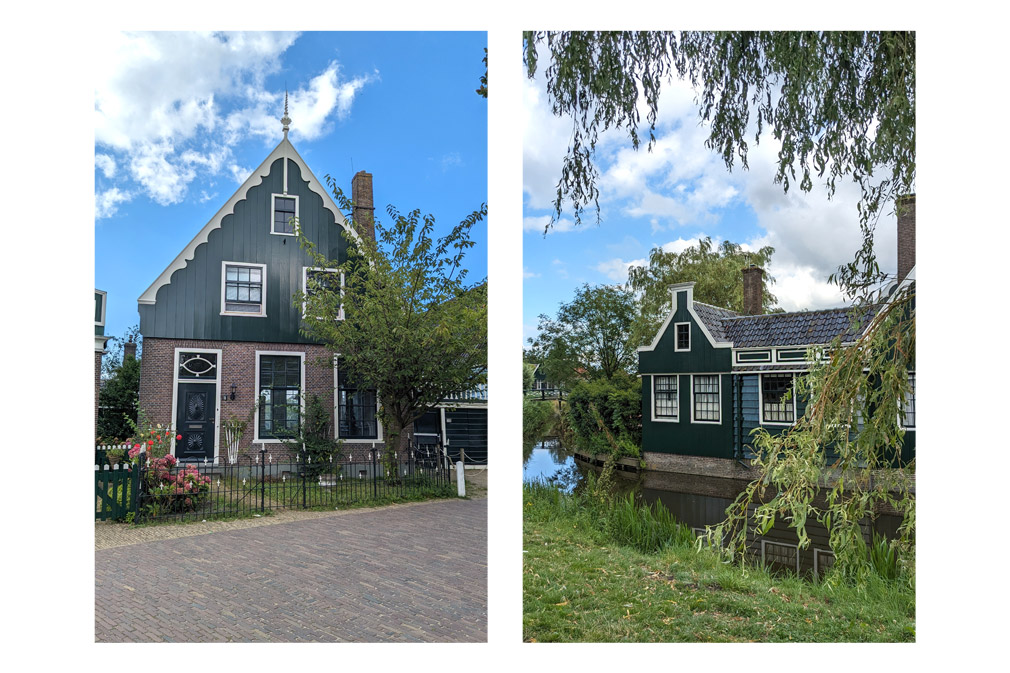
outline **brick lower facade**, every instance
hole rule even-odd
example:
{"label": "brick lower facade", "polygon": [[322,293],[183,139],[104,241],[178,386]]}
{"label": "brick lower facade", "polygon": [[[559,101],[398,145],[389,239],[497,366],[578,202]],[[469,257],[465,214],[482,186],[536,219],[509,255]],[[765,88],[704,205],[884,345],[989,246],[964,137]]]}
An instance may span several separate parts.
{"label": "brick lower facade", "polygon": [[[220,389],[216,392],[221,423],[231,418],[248,419],[248,425],[239,445],[240,455],[258,452],[262,443],[255,441],[255,421],[252,413],[258,397],[258,383],[256,379],[256,351],[304,353],[305,390],[304,399],[313,394],[318,395],[326,409],[330,410],[331,427],[337,427],[333,417],[334,403],[334,374],[331,351],[320,345],[173,339],[144,337],[144,356],[141,360],[141,372],[139,408],[144,411],[149,422],[174,427],[173,398],[175,383],[175,349],[179,348],[194,351],[220,349]],[[374,444],[371,440],[345,441],[344,451],[368,449]],[[267,441],[265,445],[275,458],[280,459],[288,452],[284,445]],[[223,461],[227,456],[223,431],[218,426],[217,455]],[[222,393],[230,394],[232,384],[236,385],[235,400],[221,400]],[[385,444],[381,441],[375,441],[377,448]]]}

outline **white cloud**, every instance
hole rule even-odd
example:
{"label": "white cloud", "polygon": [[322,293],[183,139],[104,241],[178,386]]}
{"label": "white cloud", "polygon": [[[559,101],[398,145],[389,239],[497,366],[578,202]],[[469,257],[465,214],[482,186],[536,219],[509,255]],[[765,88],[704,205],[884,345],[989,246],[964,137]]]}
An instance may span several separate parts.
{"label": "white cloud", "polygon": [[118,211],[118,204],[130,201],[132,199],[132,195],[115,187],[95,195],[95,220],[111,217]]}
{"label": "white cloud", "polygon": [[[523,231],[538,234],[542,236],[545,232],[545,228],[551,223],[551,215],[540,215],[538,216],[528,216],[523,218]],[[574,221],[567,218],[561,217],[551,228],[546,230],[546,234],[557,233],[561,233],[581,230],[581,227],[576,227]]]}
{"label": "white cloud", "polygon": [[611,280],[619,283],[623,283],[627,282],[629,269],[633,266],[644,267],[648,265],[648,259],[644,258],[627,261],[617,258],[598,263],[594,268],[598,271],[606,276]]}
{"label": "white cloud", "polygon": [[117,165],[113,157],[105,154],[95,154],[95,162],[96,168],[100,169],[106,178],[112,178],[116,175]]}
{"label": "white cloud", "polygon": [[[100,62],[104,64],[97,77],[95,112],[95,144],[106,151],[96,155],[96,165],[108,179],[116,177],[121,189],[138,189],[161,205],[176,203],[185,198],[189,184],[199,176],[225,175],[240,183],[250,172],[237,164],[231,146],[247,137],[261,137],[267,145],[280,140],[284,92],[266,90],[265,77],[280,71],[282,54],[297,40],[297,32],[185,33],[113,33]],[[328,133],[334,120],[346,117],[358,92],[374,75],[344,79],[337,62],[330,62],[324,71],[312,77],[305,85],[290,92],[291,137],[316,138]]]}
{"label": "white cloud", "polygon": [[528,271],[524,265],[523,270],[523,278],[526,279],[540,277],[542,274],[536,272]]}
{"label": "white cloud", "polygon": [[453,151],[455,152],[450,152],[443,155],[440,161],[442,171],[444,172],[455,166],[462,166],[463,162],[460,153]]}

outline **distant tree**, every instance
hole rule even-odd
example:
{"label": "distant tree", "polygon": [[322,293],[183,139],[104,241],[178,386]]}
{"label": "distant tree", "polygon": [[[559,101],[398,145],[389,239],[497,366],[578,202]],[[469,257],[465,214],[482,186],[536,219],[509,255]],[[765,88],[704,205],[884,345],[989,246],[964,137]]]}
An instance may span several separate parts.
{"label": "distant tree", "polygon": [[[132,430],[128,420],[137,421],[137,404],[139,397],[140,371],[140,345],[139,325],[127,329],[123,337],[113,337],[110,352],[103,357],[102,372],[98,403],[99,407],[97,435],[104,442],[114,442],[123,440],[131,436]],[[124,347],[126,343],[137,343],[137,356],[124,355]]]}
{"label": "distant tree", "polygon": [[[637,346],[650,343],[659,327],[671,310],[671,294],[668,286],[677,283],[695,281],[694,296],[697,301],[741,312],[743,311],[743,289],[742,270],[751,264],[767,268],[775,248],[766,246],[756,251],[744,251],[739,244],[724,240],[718,247],[713,246],[711,239],[706,237],[696,246],[692,246],[679,253],[666,251],[658,247],[651,250],[648,267],[630,267],[628,286],[638,296],[638,310],[632,330],[632,342]],[[766,272],[762,306],[765,312],[774,312],[777,299],[767,288],[776,280]]]}
{"label": "distant tree", "polygon": [[487,99],[488,97],[488,82],[487,69],[488,61],[487,48],[484,48],[485,56],[484,54],[483,62],[485,66],[485,74],[480,77],[480,87],[475,91],[478,95]]}
{"label": "distant tree", "polygon": [[591,287],[586,283],[579,289],[571,302],[560,306],[555,319],[540,315],[537,339],[530,339],[532,353],[543,369],[547,379],[560,384],[569,384],[580,379],[611,378],[620,371],[629,372],[635,367],[635,351],[628,341],[635,313],[634,296],[624,288],[608,286]]}
{"label": "distant tree", "polygon": [[748,137],[752,132],[755,144],[768,134],[781,143],[775,180],[785,190],[798,181],[801,191],[811,191],[815,180],[823,183],[830,199],[840,178],[858,183],[862,193],[859,211],[863,244],[852,262],[839,269],[838,278],[845,287],[859,291],[879,284],[880,274],[873,251],[873,234],[878,216],[899,196],[915,192],[915,32],[852,32],[658,32],[527,32],[523,33],[528,77],[533,78],[541,61],[539,49],[547,50],[547,92],[553,114],[572,119],[572,131],[555,197],[553,222],[560,217],[564,203],[570,203],[577,224],[585,207],[593,203],[599,213],[595,149],[600,133],[610,128],[625,128],[635,149],[640,146],[641,108],[646,110],[648,149],[654,144],[661,88],[675,75],[695,86],[700,121],[710,129],[706,146],[720,154],[729,170],[737,162],[748,168]]}
{"label": "distant tree", "polygon": [[[387,226],[375,221],[376,241],[365,239],[359,242],[348,235],[347,262],[326,259],[307,238],[300,237],[300,244],[312,255],[316,267],[338,269],[344,273],[344,285],[325,282],[325,277],[309,277],[307,296],[298,291],[295,297],[296,305],[306,304],[302,332],[337,353],[360,387],[376,389],[381,403],[380,411],[387,447],[399,447],[405,429],[444,398],[487,381],[487,280],[475,285],[466,285],[465,252],[475,244],[470,237],[471,228],[486,217],[487,205],[483,205],[441,238],[433,239],[434,219],[415,210],[404,216],[390,205],[387,210],[391,223]],[[335,198],[351,227],[353,205],[328,176]]]}

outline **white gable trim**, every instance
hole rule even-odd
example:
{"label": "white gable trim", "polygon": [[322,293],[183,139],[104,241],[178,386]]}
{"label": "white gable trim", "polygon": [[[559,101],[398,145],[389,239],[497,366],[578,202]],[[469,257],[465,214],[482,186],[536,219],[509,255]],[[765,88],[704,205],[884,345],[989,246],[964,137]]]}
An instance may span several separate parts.
{"label": "white gable trim", "polygon": [[714,348],[732,348],[732,342],[717,342],[713,337],[705,324],[700,318],[694,309],[693,291],[694,281],[670,285],[672,297],[672,308],[650,345],[638,347],[638,352],[655,350],[660,340],[670,325],[677,308],[677,293],[683,291],[687,292],[687,308],[689,313],[710,344]]}
{"label": "white gable trim", "polygon": [[224,217],[234,212],[235,205],[246,197],[249,189],[262,183],[263,179],[268,176],[271,164],[279,158],[284,158],[295,162],[299,167],[303,178],[307,180],[309,189],[322,197],[324,207],[333,213],[336,223],[350,233],[354,239],[360,241],[360,237],[354,229],[347,226],[347,222],[327,191],[318,180],[288,140],[284,138],[261,164],[249,177],[154,282],[138,299],[139,304],[154,304],[158,290],[169,282],[174,272],[185,267],[188,261],[194,258],[196,248],[208,240],[210,232],[220,227]]}

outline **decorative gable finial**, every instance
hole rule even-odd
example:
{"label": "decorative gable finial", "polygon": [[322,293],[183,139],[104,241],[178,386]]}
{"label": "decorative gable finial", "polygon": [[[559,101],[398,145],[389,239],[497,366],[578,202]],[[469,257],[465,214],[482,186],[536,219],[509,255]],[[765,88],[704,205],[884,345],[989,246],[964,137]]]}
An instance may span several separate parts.
{"label": "decorative gable finial", "polygon": [[288,115],[288,93],[286,89],[285,93],[284,114],[282,119],[280,120],[283,126],[284,139],[288,138],[287,137],[291,120]]}

